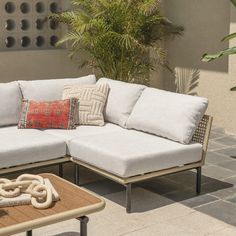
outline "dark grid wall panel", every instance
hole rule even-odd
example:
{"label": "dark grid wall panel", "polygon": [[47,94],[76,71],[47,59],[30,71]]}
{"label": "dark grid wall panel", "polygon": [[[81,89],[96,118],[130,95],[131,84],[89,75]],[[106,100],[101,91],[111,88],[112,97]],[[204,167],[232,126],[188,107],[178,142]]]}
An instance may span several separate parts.
{"label": "dark grid wall panel", "polygon": [[54,49],[57,41],[61,36],[64,30],[62,25],[56,23],[48,19],[48,16],[52,13],[64,11],[68,8],[68,4],[67,0],[0,0],[0,51],[15,50],[44,49]]}

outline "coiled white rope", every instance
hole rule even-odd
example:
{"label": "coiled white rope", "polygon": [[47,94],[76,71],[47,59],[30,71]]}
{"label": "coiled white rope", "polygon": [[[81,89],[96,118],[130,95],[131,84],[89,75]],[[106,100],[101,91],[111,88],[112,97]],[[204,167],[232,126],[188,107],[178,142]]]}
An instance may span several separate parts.
{"label": "coiled white rope", "polygon": [[51,206],[53,199],[53,194],[51,188],[45,184],[43,177],[36,175],[26,174],[24,174],[20,176],[14,181],[12,181],[8,179],[2,178],[0,178],[0,196],[7,198],[13,198],[19,196],[23,193],[26,193],[31,195],[31,203],[35,208],[42,209],[48,208]]}

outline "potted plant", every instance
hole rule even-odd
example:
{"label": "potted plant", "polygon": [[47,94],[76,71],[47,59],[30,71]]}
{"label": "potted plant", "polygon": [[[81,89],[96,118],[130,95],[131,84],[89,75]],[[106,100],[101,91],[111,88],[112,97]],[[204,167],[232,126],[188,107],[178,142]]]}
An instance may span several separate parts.
{"label": "potted plant", "polygon": [[[202,61],[207,62],[209,62],[224,56],[228,56],[231,55],[236,54],[236,46],[232,47],[226,49],[213,54],[209,54],[205,53],[202,58]],[[236,33],[231,33],[233,34],[230,34],[226,36],[222,39],[222,41],[231,40],[235,38],[236,38]],[[235,7],[236,7],[236,0],[230,0]],[[231,91],[236,91],[236,87],[232,87],[234,88],[231,88]]]}
{"label": "potted plant", "polygon": [[128,82],[149,84],[149,71],[155,69],[158,64],[168,68],[165,51],[161,44],[161,40],[170,35],[180,35],[183,31],[183,27],[174,25],[172,22],[162,15],[159,0],[71,0],[72,10],[52,15],[51,18],[68,26],[68,33],[60,40],[58,44],[69,43],[67,44],[72,56],[78,53],[86,52],[82,54],[88,55],[81,65],[82,66],[88,65],[100,72],[102,76],[118,80],[122,80]]}

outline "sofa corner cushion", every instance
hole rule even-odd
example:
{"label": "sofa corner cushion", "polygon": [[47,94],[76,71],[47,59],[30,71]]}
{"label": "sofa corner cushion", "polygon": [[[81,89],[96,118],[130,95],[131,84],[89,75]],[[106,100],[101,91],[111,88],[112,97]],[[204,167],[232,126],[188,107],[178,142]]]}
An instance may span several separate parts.
{"label": "sofa corner cushion", "polygon": [[0,83],[0,126],[15,125],[18,123],[20,117],[21,105],[22,95],[19,87],[18,82],[12,82],[8,83]]}
{"label": "sofa corner cushion", "polygon": [[20,130],[15,126],[10,127],[6,127],[0,128],[0,136],[5,138],[0,139],[0,168],[5,168],[20,165],[43,161],[52,160],[66,155],[66,142],[62,139],[58,137],[48,134],[42,131],[33,129]]}
{"label": "sofa corner cushion", "polygon": [[[115,124],[109,123],[105,123],[105,125],[103,126],[82,125],[76,126],[78,127],[74,130],[53,129],[50,129],[44,130],[44,132],[49,134],[54,135],[62,139],[69,145],[70,140],[75,139],[79,139],[82,137],[93,136],[98,134],[102,134],[111,133],[123,130],[123,128]],[[70,155],[70,152],[68,147],[67,150],[67,154]]]}
{"label": "sofa corner cushion", "polygon": [[22,93],[24,99],[40,101],[47,101],[60,100],[62,97],[63,90],[65,85],[77,85],[94,84],[96,83],[96,79],[95,75],[87,75],[89,76],[85,76],[77,78],[54,79],[48,80],[44,80],[22,81],[17,81],[19,82]]}
{"label": "sofa corner cushion", "polygon": [[77,126],[75,130],[71,130],[55,129],[48,129],[44,130],[44,132],[49,134],[57,136],[61,138],[67,142],[67,144],[70,140],[75,139],[81,139],[79,138],[84,137],[91,136],[101,134],[112,133],[123,130],[123,128],[115,124],[111,123],[105,123],[105,125],[103,126],[82,125]]}
{"label": "sofa corner cushion", "polygon": [[81,137],[78,139],[72,139],[69,143],[69,150],[74,160],[79,160],[81,161],[108,172],[124,178],[170,168],[200,161],[202,156],[202,145],[198,143],[193,143],[186,145],[139,131],[122,129],[124,130],[110,133],[99,134],[87,137]]}
{"label": "sofa corner cushion", "polygon": [[98,80],[97,84],[105,83],[109,85],[110,90],[109,91],[107,102],[104,111],[105,120],[119,125],[125,128],[126,122],[135,104],[136,103],[145,87],[144,85],[133,84],[115,80],[104,78],[102,78]]}
{"label": "sofa corner cushion", "polygon": [[180,94],[152,88],[146,88],[143,92],[141,96],[135,106],[127,122],[127,128],[139,130],[150,133],[183,143],[188,144],[191,140],[194,133],[208,106],[208,100],[205,98]]}

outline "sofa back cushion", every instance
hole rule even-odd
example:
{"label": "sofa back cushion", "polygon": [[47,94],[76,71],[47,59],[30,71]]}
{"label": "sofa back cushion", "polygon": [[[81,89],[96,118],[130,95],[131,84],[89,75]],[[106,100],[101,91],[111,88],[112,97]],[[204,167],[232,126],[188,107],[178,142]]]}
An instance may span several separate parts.
{"label": "sofa back cushion", "polygon": [[151,133],[179,142],[187,144],[190,142],[195,131],[207,108],[208,100],[204,98],[186,95],[169,92],[162,90],[151,88],[146,88],[143,92],[140,98],[136,104],[127,122],[127,128],[129,128]]}
{"label": "sofa back cushion", "polygon": [[17,82],[13,82],[9,83],[0,83],[0,126],[14,125],[18,123],[20,115],[21,106],[21,102],[22,98],[21,93],[19,86]]}
{"label": "sofa back cushion", "polygon": [[110,89],[109,92],[107,101],[104,112],[104,117],[106,121],[120,125],[121,127],[125,127],[127,120],[133,109],[133,108],[145,87],[145,86],[142,85],[126,83],[126,82],[117,81],[105,78],[102,78],[96,83],[99,84],[105,83],[108,84]]}
{"label": "sofa back cushion", "polygon": [[19,81],[20,87],[22,92],[23,98],[28,100],[43,101],[49,101],[60,100],[62,97],[63,90],[65,85],[78,85],[91,84],[95,84],[96,80],[95,75],[89,75],[84,77],[76,78],[59,79],[45,80],[23,81]]}

